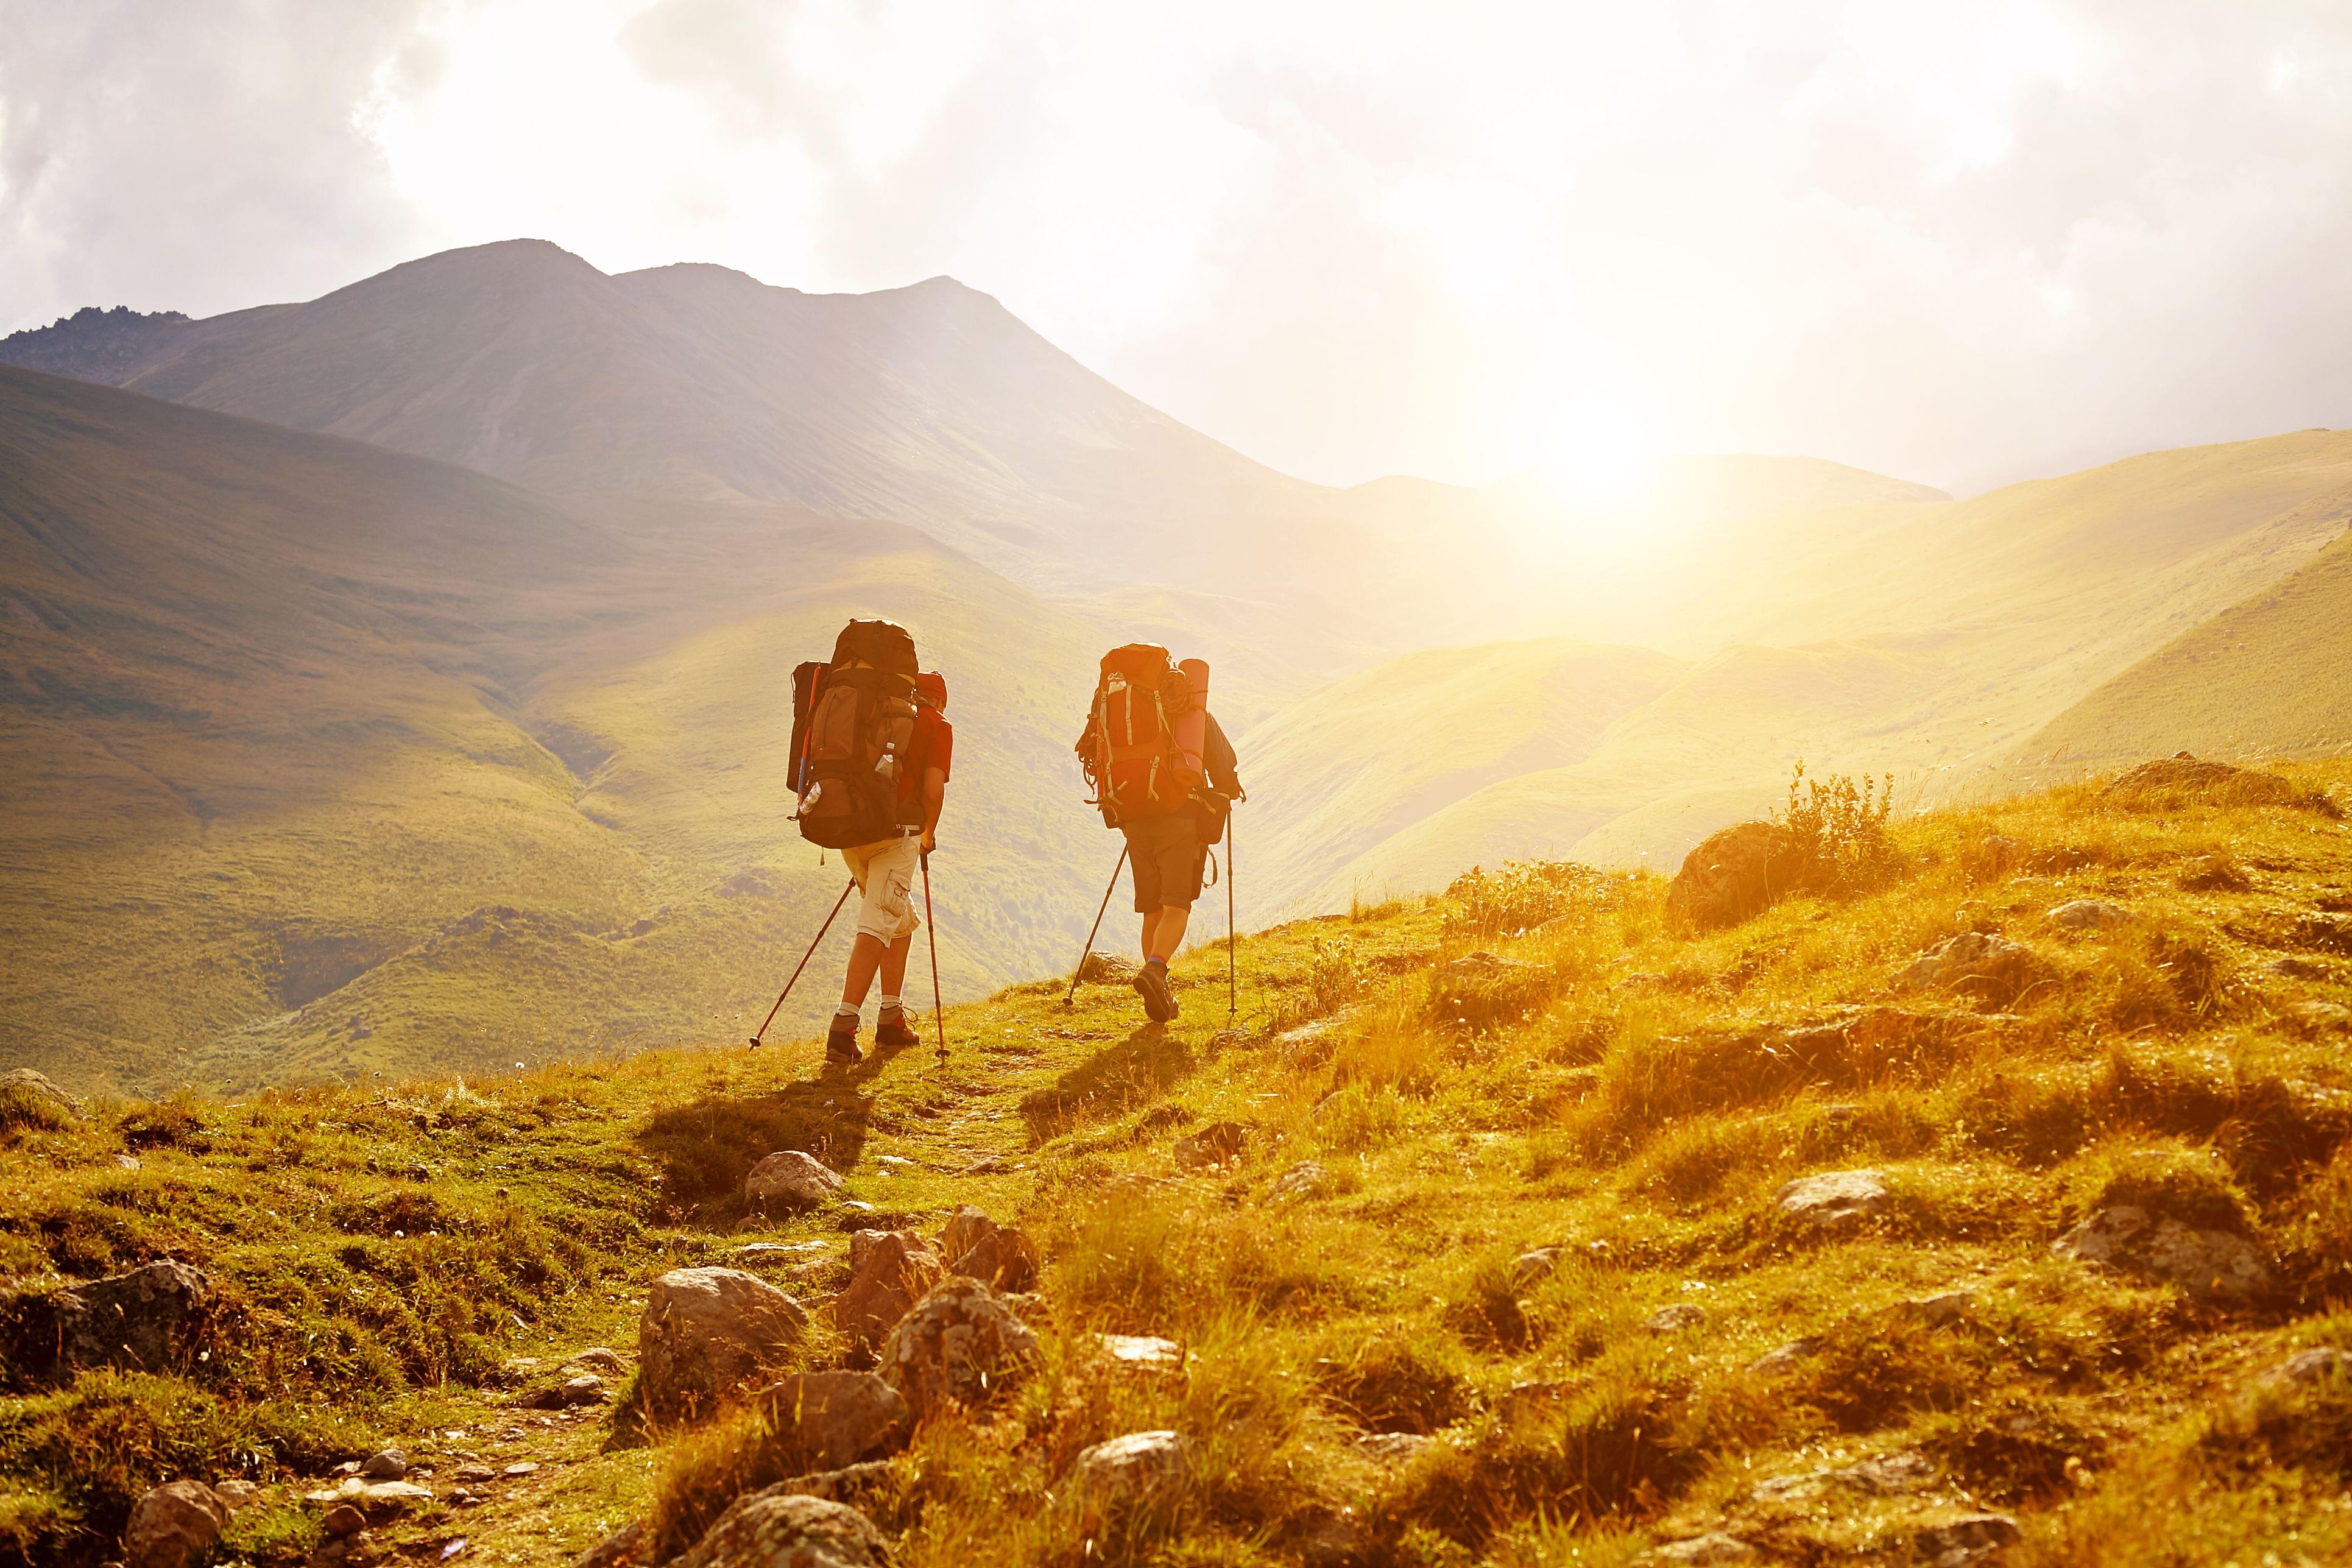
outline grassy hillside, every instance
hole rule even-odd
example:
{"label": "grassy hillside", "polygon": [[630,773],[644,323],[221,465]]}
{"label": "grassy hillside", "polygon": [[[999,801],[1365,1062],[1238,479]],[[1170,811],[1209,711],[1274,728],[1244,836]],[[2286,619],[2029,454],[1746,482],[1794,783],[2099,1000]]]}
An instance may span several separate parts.
{"label": "grassy hillside", "polygon": [[[2020,751],[2021,766],[2040,772],[2184,749],[2216,756],[2340,752],[2352,746],[2352,533],[2347,533],[2292,575],[2215,616],[2103,685],[2028,741]],[[2339,495],[2336,504],[2352,512],[2352,495]]]}
{"label": "grassy hillside", "polygon": [[[926,1422],[863,1499],[901,1563],[1631,1563],[1649,1548],[1718,1536],[1682,1559],[1911,1563],[2014,1534],[2008,1564],[2323,1563],[2352,1556],[2346,1376],[2279,1376],[2299,1352],[2352,1348],[2352,1093],[2340,1057],[2352,1019],[2352,828],[2301,796],[2352,789],[2341,763],[2300,767],[2277,802],[2072,789],[1903,823],[1880,882],[1837,900],[1803,897],[1705,938],[1664,920],[1661,879],[1548,865],[1466,879],[1444,897],[1284,928],[1249,941],[1240,1018],[1226,1027],[1217,952],[1180,963],[1183,1020],[1143,1028],[1124,989],[1022,987],[954,1012],[945,1068],[924,1052],[827,1076],[808,1045],[763,1054],[664,1051],[488,1083],[441,1081],[89,1106],[70,1121],[10,1100],[5,1135],[19,1178],[0,1199],[0,1268],[31,1294],[163,1255],[206,1268],[222,1296],[206,1362],[185,1375],[88,1371],[59,1384],[13,1360],[0,1401],[0,1536],[41,1564],[107,1558],[130,1498],[165,1474],[259,1482],[217,1557],[269,1568],[311,1550],[322,1510],[299,1500],[334,1463],[397,1441],[436,1497],[374,1536],[376,1552],[555,1563],[635,1518],[683,1542],[775,1458],[756,1415],[646,1436],[603,1410],[540,1415],[510,1402],[592,1343],[629,1352],[646,1285],[677,1264],[740,1261],[810,1301],[843,1284],[848,1225],[937,1226],[963,1203],[1026,1226],[1043,1245],[1042,1375]],[[2052,1244],[2125,1204],[2256,1258],[2263,1281],[2238,1295],[2143,1264],[2076,1261]],[[1188,1479],[1150,1510],[1090,1511],[1073,1500],[1071,1464],[1086,1444],[1171,1428],[1196,1445]],[[737,1189],[751,1163],[777,1147],[818,1150],[875,1213],[747,1221]],[[1896,980],[1924,948],[1970,931],[2020,944],[2002,988],[1906,990]],[[1862,1170],[1866,1197],[1843,1220],[1788,1211],[1788,1183]],[[1181,1359],[1160,1367],[1114,1360],[1100,1333],[1165,1335]],[[2096,929],[2052,918],[2084,899],[2122,910]],[[1181,1142],[1227,1122],[1214,1163],[1180,1158]],[[841,1343],[813,1332],[799,1364],[838,1363]]]}
{"label": "grassy hillside", "polygon": [[[756,508],[614,509],[585,518],[463,470],[52,378],[1,371],[0,724],[6,729],[0,900],[15,957],[0,984],[0,1054],[79,1084],[246,1083],[355,1071],[484,1070],[682,1037],[730,1041],[750,1031],[831,904],[843,875],[793,832],[782,782],[792,664],[823,653],[850,614],[901,616],[951,681],[958,776],[935,878],[946,982],[963,994],[1067,962],[1108,858],[1066,752],[1107,631],[1018,589],[911,530]],[[1244,661],[1226,670],[1237,707],[1261,701]],[[788,1019],[817,1016],[828,980],[812,980]]]}

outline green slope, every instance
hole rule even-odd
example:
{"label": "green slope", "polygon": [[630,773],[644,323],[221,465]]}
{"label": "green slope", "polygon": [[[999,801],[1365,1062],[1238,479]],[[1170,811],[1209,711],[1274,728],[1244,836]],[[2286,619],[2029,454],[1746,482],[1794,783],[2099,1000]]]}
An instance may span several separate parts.
{"label": "green slope", "polygon": [[[2210,619],[2103,685],[2031,738],[2020,751],[2020,766],[2029,772],[2062,770],[2113,759],[2168,754],[2185,748],[2200,755],[2293,754],[2339,752],[2352,746],[2352,533],[2347,533],[2292,575]],[[2333,500],[2337,516],[2352,515],[2352,491]]]}

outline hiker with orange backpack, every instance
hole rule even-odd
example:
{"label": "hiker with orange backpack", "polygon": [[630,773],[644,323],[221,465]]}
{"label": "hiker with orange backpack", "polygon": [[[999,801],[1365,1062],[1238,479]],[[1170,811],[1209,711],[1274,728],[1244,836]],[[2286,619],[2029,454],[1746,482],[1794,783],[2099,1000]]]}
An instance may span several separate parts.
{"label": "hiker with orange backpack", "polygon": [[878,973],[881,995],[875,1037],[877,1048],[899,1048],[918,1043],[902,998],[903,979],[919,921],[913,905],[914,884],[933,847],[950,769],[953,734],[944,714],[947,689],[941,675],[919,671],[912,637],[887,620],[852,620],[840,635],[829,664],[804,663],[795,670],[792,776],[799,805],[795,818],[807,840],[841,852],[861,898],[856,940],[826,1044],[826,1061],[850,1066],[863,1058],[856,1044],[863,1005]]}
{"label": "hiker with orange backpack", "polygon": [[1243,796],[1234,749],[1207,707],[1208,665],[1197,659],[1174,665],[1166,647],[1134,643],[1104,655],[1089,717],[1076,749],[1106,824],[1122,832],[1132,869],[1135,910],[1142,917],[1141,949],[1145,962],[1133,983],[1152,1022],[1171,1022],[1180,1013],[1166,966],[1183,942],[1192,905],[1202,891],[1208,847],[1223,837],[1227,811]]}

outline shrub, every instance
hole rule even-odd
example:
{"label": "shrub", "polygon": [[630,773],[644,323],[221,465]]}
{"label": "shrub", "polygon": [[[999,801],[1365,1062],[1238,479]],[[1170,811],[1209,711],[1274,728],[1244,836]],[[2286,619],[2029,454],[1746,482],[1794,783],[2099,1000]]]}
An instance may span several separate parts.
{"label": "shrub", "polygon": [[1801,889],[1833,896],[1848,896],[1879,888],[1899,869],[1900,859],[1886,826],[1892,810],[1893,775],[1874,779],[1866,775],[1858,784],[1850,774],[1832,774],[1822,780],[1807,780],[1803,761],[1795,763],[1783,808],[1773,819],[1787,832],[1803,865],[1800,884]]}
{"label": "shrub", "polygon": [[1314,1382],[1328,1402],[1363,1428],[1370,1432],[1427,1434],[1464,1418],[1470,1411],[1468,1384],[1459,1371],[1437,1359],[1432,1350],[1391,1334],[1357,1340],[1339,1354],[1317,1361]]}

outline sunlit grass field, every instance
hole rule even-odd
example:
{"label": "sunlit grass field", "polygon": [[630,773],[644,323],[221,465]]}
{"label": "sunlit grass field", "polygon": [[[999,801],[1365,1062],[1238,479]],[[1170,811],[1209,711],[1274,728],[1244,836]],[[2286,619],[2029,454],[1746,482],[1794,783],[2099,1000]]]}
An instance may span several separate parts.
{"label": "sunlit grass field", "polygon": [[[961,1203],[1030,1229],[1048,1260],[1036,1318],[1048,1368],[991,1405],[928,1422],[873,1508],[906,1563],[1607,1563],[1713,1532],[1783,1561],[1926,1561],[1950,1521],[1995,1511],[2021,1531],[2004,1561],[2047,1564],[2335,1561],[2352,1552],[2351,1388],[2264,1382],[2297,1349],[2352,1343],[2352,827],[2314,805],[2110,798],[2090,785],[1899,824],[1891,880],[1842,902],[1799,897],[1713,935],[1672,928],[1658,879],[1542,865],[1469,877],[1444,897],[1359,910],[1244,939],[1238,1015],[1227,1020],[1223,949],[1199,946],[1178,966],[1184,1016],[1162,1030],[1116,984],[1023,986],[950,1014],[946,1066],[924,1050],[827,1076],[810,1045],[677,1052],[491,1078],[92,1105],[64,1125],[12,1101],[0,1268],[26,1292],[168,1255],[210,1269],[226,1298],[208,1363],[189,1378],[89,1372],[61,1386],[14,1373],[0,1415],[0,1532],[34,1562],[102,1560],[135,1493],[165,1475],[251,1476],[266,1491],[233,1525],[224,1560],[290,1563],[317,1536],[300,1479],[389,1440],[443,1468],[458,1449],[542,1464],[478,1508],[432,1507],[394,1529],[394,1541],[465,1537],[488,1562],[554,1562],[636,1516],[691,1532],[759,1463],[749,1415],[688,1435],[511,1411],[509,1358],[634,1346],[635,1310],[654,1274],[763,1239],[824,1244],[762,1270],[804,1300],[844,1283],[845,1225],[937,1226]],[[2245,1237],[2269,1266],[2267,1290],[2211,1305],[2154,1278],[2052,1256],[2053,1238],[2120,1200]],[[1199,1446],[1186,1489],[1139,1512],[1080,1511],[1062,1483],[1081,1447],[1126,1431],[1173,1427]],[[1897,994],[1891,980],[1923,947],[1968,930],[1998,931],[2032,950],[2036,980],[2017,995]],[[741,1175],[773,1147],[819,1152],[870,1215],[747,1221]],[[1863,1167],[1884,1173],[1884,1206],[1830,1228],[1779,1212],[1773,1196],[1792,1177]],[[1103,1332],[1167,1336],[1184,1349],[1177,1366],[1132,1367],[1101,1349]],[[2048,911],[2085,898],[2122,906],[2128,923],[2074,935]],[[1242,1130],[1229,1160],[1181,1163],[1176,1143],[1222,1121]],[[2291,769],[2297,789],[2352,798],[2352,767]]]}

